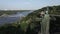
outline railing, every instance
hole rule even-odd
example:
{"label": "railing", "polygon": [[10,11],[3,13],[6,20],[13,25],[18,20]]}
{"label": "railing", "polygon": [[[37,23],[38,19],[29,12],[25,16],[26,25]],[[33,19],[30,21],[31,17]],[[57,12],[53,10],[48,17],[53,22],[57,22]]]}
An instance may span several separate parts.
{"label": "railing", "polygon": [[60,15],[56,15],[50,14],[50,16],[60,16]]}

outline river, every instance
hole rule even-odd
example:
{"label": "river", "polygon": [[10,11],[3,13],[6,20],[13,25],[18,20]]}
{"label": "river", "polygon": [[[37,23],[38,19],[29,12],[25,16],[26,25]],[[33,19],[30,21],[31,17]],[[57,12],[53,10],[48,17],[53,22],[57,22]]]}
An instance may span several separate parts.
{"label": "river", "polygon": [[6,16],[0,17],[0,25],[8,23],[8,24],[11,23],[15,22],[16,21],[21,19],[21,17],[25,17],[26,16],[30,13],[33,12],[32,10],[30,11],[18,12],[15,14]]}

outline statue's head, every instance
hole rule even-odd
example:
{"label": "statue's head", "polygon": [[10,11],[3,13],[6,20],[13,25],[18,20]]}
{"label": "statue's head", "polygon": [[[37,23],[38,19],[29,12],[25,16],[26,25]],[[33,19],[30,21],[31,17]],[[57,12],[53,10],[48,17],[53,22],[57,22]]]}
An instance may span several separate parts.
{"label": "statue's head", "polygon": [[47,14],[48,14],[48,11],[44,12]]}

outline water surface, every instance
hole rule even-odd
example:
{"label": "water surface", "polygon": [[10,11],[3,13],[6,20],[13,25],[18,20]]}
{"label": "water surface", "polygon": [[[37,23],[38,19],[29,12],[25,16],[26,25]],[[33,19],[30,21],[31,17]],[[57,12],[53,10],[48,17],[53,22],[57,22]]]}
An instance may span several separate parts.
{"label": "water surface", "polygon": [[25,11],[23,12],[18,12],[15,14],[6,16],[0,17],[0,24],[11,23],[12,23],[21,19],[21,17],[25,17],[26,16],[30,13],[34,11]]}

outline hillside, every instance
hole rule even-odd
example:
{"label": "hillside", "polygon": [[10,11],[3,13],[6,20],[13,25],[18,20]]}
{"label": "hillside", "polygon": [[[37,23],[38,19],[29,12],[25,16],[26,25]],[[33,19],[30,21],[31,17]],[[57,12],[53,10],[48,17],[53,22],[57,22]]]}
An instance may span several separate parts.
{"label": "hillside", "polygon": [[[47,7],[43,7],[43,8],[37,10],[29,14],[24,18],[20,21],[22,27],[24,30],[27,26],[29,24],[33,22],[34,24],[38,22],[34,19],[37,18],[39,18],[39,13],[42,11],[46,11],[47,9]],[[49,6],[49,14],[53,14],[52,15],[54,14],[55,15],[60,15],[60,5],[56,6]],[[23,24],[23,25],[22,26],[22,24]],[[32,25],[32,27],[33,27],[33,26]],[[24,29],[24,27],[25,27],[25,28]]]}
{"label": "hillside", "polygon": [[[47,9],[47,7],[43,7],[43,8],[37,10],[29,14],[24,18],[26,19],[21,19],[24,21],[30,19],[28,18],[33,18],[37,17],[37,14],[38,16],[41,11],[46,11]],[[60,5],[56,6],[49,6],[49,14],[60,15]]]}
{"label": "hillside", "polygon": [[[12,24],[5,24],[5,25],[0,27],[0,33],[2,34],[36,34],[41,31],[40,19],[39,21],[35,19],[40,17],[39,14],[41,11],[46,11],[47,9],[47,7],[42,7],[44,8],[39,9],[35,11],[34,11],[26,16],[27,17],[22,18],[21,22],[20,20],[16,22],[15,22]],[[60,26],[60,20],[59,22],[60,18],[60,17],[56,17],[57,20],[55,22],[54,20],[49,22],[51,23],[50,27],[50,33],[52,33],[56,31],[57,30],[58,31],[57,29],[59,29],[58,25],[56,24],[59,24]],[[49,14],[60,15],[60,5],[58,6],[49,6]],[[57,28],[56,30],[55,30],[56,26],[54,25],[57,25]],[[52,27],[51,28],[51,26],[52,26]],[[7,33],[7,32],[8,32],[9,33]]]}
{"label": "hillside", "polygon": [[31,10],[0,10],[0,15],[6,14],[10,15],[11,14],[16,14],[18,12],[30,11]]}

